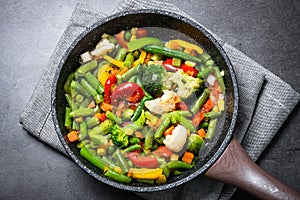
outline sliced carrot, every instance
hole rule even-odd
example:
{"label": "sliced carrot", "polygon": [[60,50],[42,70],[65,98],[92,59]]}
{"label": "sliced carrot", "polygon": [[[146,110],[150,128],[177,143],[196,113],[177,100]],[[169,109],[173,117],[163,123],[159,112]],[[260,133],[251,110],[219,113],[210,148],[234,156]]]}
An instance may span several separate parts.
{"label": "sliced carrot", "polygon": [[206,134],[205,130],[202,128],[198,130],[197,133],[201,138],[205,138]]}
{"label": "sliced carrot", "polygon": [[190,152],[186,151],[187,152],[184,152],[182,159],[182,161],[187,163],[190,164],[192,163],[194,156],[194,154]]}
{"label": "sliced carrot", "polygon": [[72,131],[68,133],[67,136],[70,142],[74,142],[79,140],[78,133],[77,131]]}
{"label": "sliced carrot", "polygon": [[165,130],[164,133],[164,137],[168,136],[166,135],[171,135],[173,130],[175,129],[174,125],[172,125],[172,126]]}
{"label": "sliced carrot", "polygon": [[209,112],[214,106],[214,104],[210,98],[205,102],[205,104],[203,105],[203,109],[205,112]]}
{"label": "sliced carrot", "polygon": [[108,103],[102,102],[100,106],[100,108],[104,111],[109,111],[107,110],[112,111],[112,105]]}

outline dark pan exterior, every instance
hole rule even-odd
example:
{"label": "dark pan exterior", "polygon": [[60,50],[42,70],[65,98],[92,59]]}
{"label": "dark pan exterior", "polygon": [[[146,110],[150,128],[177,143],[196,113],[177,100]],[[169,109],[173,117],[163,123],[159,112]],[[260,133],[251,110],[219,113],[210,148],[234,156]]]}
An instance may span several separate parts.
{"label": "dark pan exterior", "polygon": [[[89,174],[99,180],[109,185],[126,190],[142,192],[158,191],[178,186],[188,181],[205,172],[218,159],[229,143],[232,137],[233,131],[237,116],[238,102],[238,93],[236,80],[232,66],[226,54],[216,39],[198,24],[182,16],[168,12],[156,10],[140,10],[138,11],[122,12],[99,21],[99,22],[88,28],[81,34],[77,38],[68,49],[65,53],[58,67],[53,84],[52,95],[52,115],[56,130],[61,142],[72,159],[83,169]],[[67,131],[64,125],[65,107],[66,103],[63,87],[68,75],[79,67],[79,56],[83,53],[94,48],[103,33],[116,34],[122,30],[126,30],[134,27],[162,27],[172,29],[178,31],[187,35],[195,40],[205,48],[212,57],[216,64],[225,71],[224,81],[226,86],[225,101],[226,101],[225,112],[219,121],[216,132],[216,136],[208,150],[202,155],[197,164],[193,169],[186,172],[179,176],[171,178],[164,184],[158,186],[146,185],[138,182],[134,182],[130,184],[119,183],[102,175],[102,172],[80,156],[78,148],[73,144],[68,142],[66,138]]]}

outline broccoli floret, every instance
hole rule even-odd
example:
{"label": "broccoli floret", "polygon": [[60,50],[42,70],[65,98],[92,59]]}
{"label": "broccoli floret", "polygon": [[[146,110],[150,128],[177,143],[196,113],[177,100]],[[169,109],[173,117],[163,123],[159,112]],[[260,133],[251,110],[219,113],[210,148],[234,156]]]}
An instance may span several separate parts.
{"label": "broccoli floret", "polygon": [[196,155],[198,155],[199,152],[201,147],[204,142],[204,141],[199,135],[195,134],[192,134],[188,137],[187,150],[195,154]]}
{"label": "broccoli floret", "polygon": [[155,97],[157,97],[161,96],[163,88],[162,80],[166,72],[165,68],[164,67],[160,65],[151,64],[149,65],[145,65],[143,69],[142,80],[143,85],[144,89],[152,96]]}
{"label": "broccoli floret", "polygon": [[176,85],[176,87],[174,91],[181,99],[186,99],[192,94],[202,85],[203,81],[202,79],[196,78],[193,77],[188,75],[184,72],[181,70],[178,71],[174,73],[170,72],[166,73],[166,74],[163,79],[163,86],[168,89],[170,90],[172,89],[174,84]]}
{"label": "broccoli floret", "polygon": [[112,129],[112,141],[114,144],[115,145],[121,148],[127,147],[129,144],[129,137],[125,132],[123,128],[122,128],[118,125],[114,125]]}

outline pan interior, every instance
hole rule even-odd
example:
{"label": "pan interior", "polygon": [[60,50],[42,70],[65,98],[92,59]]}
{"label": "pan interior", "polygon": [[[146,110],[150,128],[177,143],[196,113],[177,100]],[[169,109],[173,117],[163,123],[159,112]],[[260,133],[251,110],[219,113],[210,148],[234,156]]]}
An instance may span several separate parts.
{"label": "pan interior", "polygon": [[[170,188],[181,184],[189,180],[206,171],[216,160],[221,154],[227,145],[231,138],[237,110],[237,87],[232,67],[225,53],[215,39],[199,25],[183,17],[170,13],[152,10],[137,11],[121,13],[105,19],[96,23],[81,34],[68,49],[59,65],[54,84],[54,88],[52,93],[53,113],[53,119],[56,129],[61,141],[69,154],[73,158],[76,163],[91,175],[105,183],[123,189],[134,191],[155,191]],[[80,65],[79,58],[82,53],[92,50],[100,40],[103,33],[107,33],[113,35],[123,30],[131,29],[133,27],[154,27],[160,27],[157,32],[153,31],[153,34],[157,34],[159,38],[164,39],[176,38],[179,34],[189,40],[199,44],[211,55],[217,66],[225,72],[224,81],[226,86],[225,99],[225,110],[219,121],[213,140],[204,149],[200,151],[200,157],[196,166],[191,170],[187,171],[181,175],[170,178],[165,184],[158,186],[145,185],[138,182],[134,182],[129,185],[118,183],[103,176],[101,171],[80,156],[79,151],[75,144],[69,143],[65,139],[67,131],[64,126],[64,122],[66,99],[65,101],[63,86],[69,74],[77,69]]]}

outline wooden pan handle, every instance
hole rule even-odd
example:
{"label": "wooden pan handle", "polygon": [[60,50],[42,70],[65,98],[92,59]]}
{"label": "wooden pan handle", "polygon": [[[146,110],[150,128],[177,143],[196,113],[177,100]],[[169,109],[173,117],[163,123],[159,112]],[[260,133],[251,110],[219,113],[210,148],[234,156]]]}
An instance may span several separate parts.
{"label": "wooden pan handle", "polygon": [[204,175],[208,177],[237,187],[248,192],[261,199],[286,199],[295,200],[300,199],[300,194],[288,186],[282,183],[270,175],[253,162],[239,143],[234,137],[219,159],[214,164]]}

